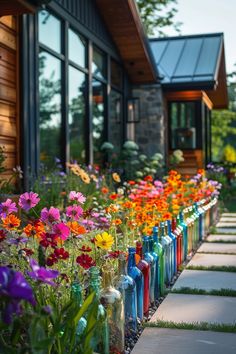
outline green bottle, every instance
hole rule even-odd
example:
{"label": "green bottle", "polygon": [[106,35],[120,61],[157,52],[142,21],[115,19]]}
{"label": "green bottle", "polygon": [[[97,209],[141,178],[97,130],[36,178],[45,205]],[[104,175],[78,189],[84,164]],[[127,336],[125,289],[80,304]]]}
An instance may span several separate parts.
{"label": "green bottle", "polygon": [[162,296],[164,295],[165,289],[165,258],[164,249],[162,245],[159,241],[159,230],[157,226],[156,226],[154,227],[153,228],[153,232],[154,248],[154,252],[158,254],[159,260],[158,274],[159,282],[159,295]]}
{"label": "green bottle", "polygon": [[[78,281],[74,281],[71,286],[71,298],[75,304],[78,308],[79,309],[82,305],[83,300],[82,293],[82,289],[80,284]],[[86,328],[87,324],[87,320],[83,317],[81,317],[77,325],[76,332],[77,342],[79,342],[81,337],[83,334]]]}

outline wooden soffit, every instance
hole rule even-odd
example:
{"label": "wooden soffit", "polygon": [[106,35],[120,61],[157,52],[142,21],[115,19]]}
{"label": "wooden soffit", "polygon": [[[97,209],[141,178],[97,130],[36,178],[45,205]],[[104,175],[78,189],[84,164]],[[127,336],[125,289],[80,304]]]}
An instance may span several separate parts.
{"label": "wooden soffit", "polygon": [[178,91],[164,92],[164,96],[167,101],[203,101],[209,109],[212,109],[213,107],[213,103],[205,91],[197,90],[195,91]]}
{"label": "wooden soffit", "polygon": [[40,6],[44,4],[49,3],[49,0],[0,0],[0,16],[13,15],[20,15],[26,13],[34,13],[37,9]]}
{"label": "wooden soffit", "polygon": [[144,31],[135,0],[96,0],[97,5],[101,15],[117,47],[131,81],[135,84],[153,83],[157,81],[157,72],[152,57],[152,55],[147,38]]}

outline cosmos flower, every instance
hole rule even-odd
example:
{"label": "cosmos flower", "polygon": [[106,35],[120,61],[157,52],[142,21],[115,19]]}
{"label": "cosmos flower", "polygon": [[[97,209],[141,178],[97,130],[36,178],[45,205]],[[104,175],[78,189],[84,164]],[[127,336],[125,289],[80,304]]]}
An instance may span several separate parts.
{"label": "cosmos flower", "polygon": [[89,269],[91,267],[95,265],[95,261],[88,255],[84,253],[81,254],[81,255],[76,258],[76,262],[85,269]]}
{"label": "cosmos flower", "polygon": [[40,199],[38,196],[38,194],[33,192],[26,192],[20,196],[19,202],[19,206],[26,211],[28,211],[32,208],[34,207],[39,203]]}
{"label": "cosmos flower", "polygon": [[95,245],[98,247],[102,249],[107,250],[111,249],[112,246],[114,242],[114,238],[109,234],[106,232],[101,233],[103,234],[97,234],[94,239]]}
{"label": "cosmos flower", "polygon": [[4,219],[3,220],[3,225],[5,229],[9,230],[13,230],[19,227],[20,225],[20,219],[19,219],[15,216],[11,214],[9,215]]}
{"label": "cosmos flower", "polygon": [[7,199],[5,202],[1,203],[0,204],[0,216],[1,218],[5,218],[7,215],[12,213],[17,212],[18,208],[17,210],[16,204],[14,201],[13,203],[11,199]]}
{"label": "cosmos flower", "polygon": [[71,218],[75,220],[78,220],[81,215],[82,217],[83,211],[83,210],[80,206],[74,205],[72,206],[70,206],[66,208],[66,215]]}
{"label": "cosmos flower", "polygon": [[30,259],[30,265],[32,269],[32,271],[27,274],[32,278],[40,282],[54,286],[57,285],[51,280],[54,279],[59,275],[59,272],[56,270],[49,270],[44,267],[40,267],[37,262],[33,259]]}
{"label": "cosmos flower", "polygon": [[59,238],[64,241],[67,239],[70,233],[70,230],[68,226],[63,223],[60,223],[53,225],[53,232],[55,237],[58,238]]}
{"label": "cosmos flower", "polygon": [[44,222],[52,223],[60,220],[60,213],[59,209],[52,207],[50,207],[49,211],[46,207],[41,210],[41,220]]}
{"label": "cosmos flower", "polygon": [[69,199],[72,201],[76,201],[82,204],[84,204],[84,203],[86,200],[86,198],[82,193],[74,191],[71,191],[69,194]]}

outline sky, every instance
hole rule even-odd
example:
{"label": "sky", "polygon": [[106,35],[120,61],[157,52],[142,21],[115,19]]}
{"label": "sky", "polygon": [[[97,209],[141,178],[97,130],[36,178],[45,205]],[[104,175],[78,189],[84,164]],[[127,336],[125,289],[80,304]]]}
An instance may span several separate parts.
{"label": "sky", "polygon": [[[179,10],[175,17],[175,20],[183,23],[181,27],[181,35],[196,34],[218,32],[223,32],[224,34],[225,51],[226,61],[226,66],[227,74],[235,70],[234,64],[236,63],[236,0],[178,0],[178,5],[175,7]],[[165,29],[165,33],[169,36],[176,35],[176,32],[172,28],[168,29]]]}

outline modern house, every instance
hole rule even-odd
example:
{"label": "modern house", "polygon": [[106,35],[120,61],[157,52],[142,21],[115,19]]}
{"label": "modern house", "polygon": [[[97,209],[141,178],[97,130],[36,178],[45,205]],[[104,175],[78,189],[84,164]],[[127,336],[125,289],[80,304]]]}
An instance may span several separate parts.
{"label": "modern house", "polygon": [[161,152],[168,162],[168,154],[175,149],[183,149],[186,159],[183,172],[189,172],[190,168],[203,167],[210,158],[211,151],[210,140],[210,112],[212,108],[227,108],[227,97],[223,34],[216,34],[147,40],[135,1],[127,0],[1,0],[0,7],[0,145],[5,147],[7,158],[6,165],[9,174],[14,165],[22,165],[25,177],[24,182],[26,188],[29,182],[29,176],[37,175],[41,162],[51,166],[56,156],[60,158],[65,166],[66,161],[75,160],[82,163],[99,163],[101,159],[100,147],[104,141],[109,141],[119,150],[124,140],[136,140],[143,152],[150,154]]}

